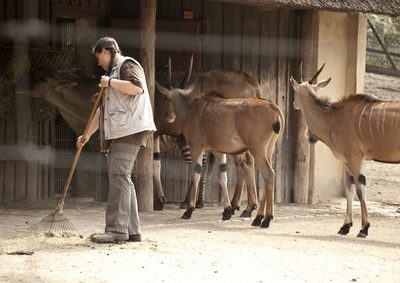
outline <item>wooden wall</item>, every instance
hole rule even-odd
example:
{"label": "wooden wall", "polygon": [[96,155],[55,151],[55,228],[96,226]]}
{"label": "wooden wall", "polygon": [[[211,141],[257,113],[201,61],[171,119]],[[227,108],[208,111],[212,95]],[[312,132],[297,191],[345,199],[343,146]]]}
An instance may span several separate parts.
{"label": "wooden wall", "polygon": [[[172,59],[173,79],[176,86],[186,70],[190,55],[194,53],[194,74],[217,68],[228,68],[247,72],[259,81],[263,90],[263,97],[274,101],[283,111],[287,120],[287,128],[279,142],[274,162],[276,170],[276,202],[288,202],[292,200],[292,190],[294,159],[294,148],[296,137],[290,129],[294,127],[292,111],[292,98],[289,94],[288,77],[292,73],[292,68],[297,66],[298,35],[299,17],[295,11],[283,10],[267,10],[252,6],[199,0],[162,0],[157,2],[157,28],[156,69],[161,69],[167,62],[169,55]],[[137,9],[133,9],[124,1],[116,1],[109,15],[109,29],[105,29],[102,35],[109,34],[117,38],[126,54],[137,56],[137,43],[139,32]],[[163,155],[162,178],[167,197],[171,201],[182,201],[188,186],[187,167],[180,158],[179,150]],[[212,202],[220,202],[221,194],[215,176],[215,172],[211,172],[210,184],[212,188],[206,192],[206,200]],[[233,190],[235,182],[235,172],[230,159],[229,174],[229,187]],[[189,18],[184,17],[189,12]]]}
{"label": "wooden wall", "polygon": [[[5,201],[29,199],[46,199],[54,196],[54,170],[51,165],[53,159],[51,141],[51,126],[50,121],[37,122],[29,121],[29,127],[25,133],[17,133],[17,120],[9,119],[0,121],[0,201]],[[23,134],[28,138],[24,143],[20,134]]]}
{"label": "wooden wall", "polygon": [[[227,68],[245,71],[258,80],[262,86],[264,98],[270,99],[277,103],[287,118],[285,135],[280,139],[274,164],[277,173],[276,184],[276,198],[277,202],[290,201],[292,197],[293,163],[293,150],[296,138],[290,128],[295,126],[288,86],[288,76],[297,65],[298,34],[299,18],[295,11],[281,10],[267,10],[263,8],[244,5],[198,0],[157,0],[157,23],[156,68],[160,68],[167,63],[168,56],[172,56],[173,74],[175,85],[182,78],[191,54],[194,54],[194,72],[202,72],[217,68]],[[48,0],[39,7],[38,13],[52,22],[57,11],[64,16],[73,16],[75,11],[81,11],[79,18],[85,15],[84,11],[95,18],[104,13],[98,22],[97,36],[110,35],[117,37],[125,54],[138,58],[138,34],[139,1],[129,1],[115,0],[111,2],[102,0],[94,1]],[[163,163],[163,179],[169,201],[182,201],[188,185],[188,174],[186,166],[180,158],[179,152],[171,152],[165,156]],[[0,20],[17,17],[18,5],[22,0],[14,1],[0,0]],[[207,192],[206,200],[212,202],[220,202],[220,192],[214,180],[210,179],[212,189]],[[230,173],[229,184],[233,189],[235,180],[234,169],[231,165],[228,169]],[[50,3],[54,9],[49,10]]]}

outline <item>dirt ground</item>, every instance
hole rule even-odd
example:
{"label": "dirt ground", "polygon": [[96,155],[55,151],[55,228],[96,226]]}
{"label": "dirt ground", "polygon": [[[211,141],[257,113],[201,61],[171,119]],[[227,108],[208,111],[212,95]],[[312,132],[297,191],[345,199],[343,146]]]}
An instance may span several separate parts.
{"label": "dirt ground", "polygon": [[[235,214],[230,221],[222,221],[222,207],[213,204],[195,211],[191,220],[179,219],[183,213],[175,204],[170,204],[161,212],[141,213],[143,239],[142,243],[94,244],[89,241],[90,234],[103,231],[105,204],[85,199],[67,199],[64,213],[76,228],[77,233],[43,234],[32,235],[27,232],[27,227],[39,221],[54,209],[56,202],[31,204],[17,203],[0,206],[0,282],[122,282],[126,281],[151,282],[225,282],[229,280],[236,282],[400,282],[400,213],[396,211],[400,206],[400,195],[398,187],[400,180],[400,171],[397,166],[370,162],[365,165],[371,226],[368,238],[359,240],[356,236],[361,227],[359,201],[354,202],[354,225],[348,236],[341,236],[336,233],[344,221],[345,199],[339,199],[315,205],[276,204],[274,219],[269,230],[250,226],[252,219],[244,219]],[[399,100],[400,79],[396,78],[367,74],[366,83],[366,93],[372,93],[379,97]]]}

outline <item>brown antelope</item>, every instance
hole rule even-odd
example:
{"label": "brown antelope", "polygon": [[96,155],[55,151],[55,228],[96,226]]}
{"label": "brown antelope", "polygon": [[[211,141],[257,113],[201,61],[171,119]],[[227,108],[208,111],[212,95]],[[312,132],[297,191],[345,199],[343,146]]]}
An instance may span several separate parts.
{"label": "brown antelope", "polygon": [[367,236],[370,225],[366,201],[366,178],[362,173],[362,167],[364,160],[371,160],[389,163],[400,163],[400,140],[396,136],[400,126],[399,122],[400,112],[400,102],[382,101],[367,95],[354,95],[337,102],[322,99],[316,96],[316,92],[330,83],[330,78],[317,83],[317,78],[323,68],[324,64],[309,81],[298,83],[293,77],[289,78],[295,94],[294,107],[301,111],[307,125],[309,134],[312,140],[320,140],[330,148],[335,157],[345,163],[350,179],[350,185],[346,186],[347,209],[344,224],[337,233],[344,235],[348,234],[352,224],[352,205],[354,194],[353,183],[355,187],[360,202],[362,219],[362,228],[357,236],[363,238]]}
{"label": "brown antelope", "polygon": [[[189,206],[181,218],[189,219],[194,211],[196,192],[201,170],[201,159],[205,151],[215,151],[230,154],[238,154],[248,150],[254,158],[256,165],[263,177],[265,184],[265,193],[253,225],[259,224],[263,227],[267,228],[273,218],[274,194],[274,185],[275,173],[272,167],[271,159],[277,139],[284,127],[284,116],[277,106],[270,101],[262,99],[225,99],[217,92],[211,91],[196,95],[192,93],[195,89],[193,83],[189,88],[169,90],[156,82],[156,86],[160,92],[169,98],[173,105],[184,135],[189,146],[193,163],[191,169],[192,173],[191,192]],[[225,209],[230,206],[229,200],[225,202]],[[262,217],[264,220],[260,224]]]}
{"label": "brown antelope", "polygon": [[[257,98],[261,97],[261,87],[256,80],[244,72],[224,69],[215,69],[197,76],[198,83],[193,91],[192,95],[199,95],[204,92],[213,90],[218,92],[224,98]],[[247,186],[248,202],[246,209],[242,212],[241,217],[251,217],[251,213],[257,206],[257,199],[255,182],[254,159],[248,152],[236,155],[233,155],[237,175],[237,179],[234,197],[232,198],[230,211],[226,210],[223,217],[224,220],[229,219],[235,210],[239,210],[242,192],[245,182]],[[155,107],[155,122],[160,121],[159,124],[156,123],[157,128],[160,133],[176,136],[181,135],[181,127],[179,123],[175,118],[174,109],[171,102],[164,96],[156,92]],[[224,188],[226,169],[226,156],[214,152],[216,163],[223,162],[219,164],[220,171],[219,178],[219,182]],[[178,87],[183,88],[189,83],[192,70],[193,62],[193,57],[192,55],[185,77]],[[204,200],[204,171],[201,179],[202,181],[199,194],[203,199],[197,200],[196,207],[201,207]],[[172,89],[171,76],[171,61],[169,60],[168,68],[169,72],[168,88]],[[190,190],[188,190],[185,200],[181,207],[186,207],[189,198]],[[163,194],[161,184],[158,186],[159,195]],[[155,166],[156,170],[159,170],[160,166]],[[182,149],[186,149],[185,144]],[[223,190],[225,198],[227,196]]]}

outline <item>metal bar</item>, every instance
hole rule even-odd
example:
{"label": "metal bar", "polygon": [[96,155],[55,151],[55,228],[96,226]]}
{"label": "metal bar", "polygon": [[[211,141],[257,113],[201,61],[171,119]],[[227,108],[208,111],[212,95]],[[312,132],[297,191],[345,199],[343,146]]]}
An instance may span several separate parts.
{"label": "metal bar", "polygon": [[[372,48],[367,48],[366,51],[372,53],[385,54],[385,52],[381,50]],[[394,57],[400,57],[400,53],[390,52],[389,53],[390,55]]]}

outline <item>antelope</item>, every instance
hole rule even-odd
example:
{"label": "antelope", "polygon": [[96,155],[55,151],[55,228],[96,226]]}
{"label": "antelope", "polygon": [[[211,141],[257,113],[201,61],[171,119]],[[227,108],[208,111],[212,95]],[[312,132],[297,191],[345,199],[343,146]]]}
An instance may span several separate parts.
{"label": "antelope", "polygon": [[290,82],[294,90],[294,108],[301,111],[308,128],[309,137],[315,141],[320,140],[329,147],[336,158],[344,163],[349,177],[346,187],[347,208],[343,226],[339,229],[338,234],[347,235],[353,225],[352,214],[352,205],[354,194],[353,183],[360,202],[362,219],[361,223],[362,227],[357,236],[363,238],[367,236],[370,225],[366,200],[366,178],[362,172],[363,160],[371,160],[389,163],[400,163],[400,140],[397,136],[400,126],[399,122],[400,112],[400,102],[383,101],[371,96],[356,94],[335,103],[320,98],[316,95],[317,91],[328,85],[331,77],[318,83],[317,78],[324,68],[325,64],[312,76],[311,80],[298,82],[290,76]]}
{"label": "antelope", "polygon": [[[224,99],[222,95],[215,91],[210,91],[199,94],[194,94],[196,82],[184,89],[177,89],[169,90],[156,82],[157,89],[164,95],[170,99],[174,107],[177,118],[181,125],[182,131],[190,148],[191,157],[193,162],[191,168],[191,191],[189,204],[181,219],[190,219],[195,208],[196,192],[201,170],[201,160],[205,151],[215,151],[230,154],[244,153],[247,149],[254,158],[256,166],[260,171],[265,183],[265,193],[256,217],[252,225],[268,228],[273,217],[275,172],[272,167],[271,160],[275,145],[279,135],[284,129],[284,116],[277,106],[268,100],[250,98]],[[229,199],[225,199],[225,209],[230,206]],[[226,184],[223,190],[227,193]]]}
{"label": "antelope", "polygon": [[[218,92],[225,98],[257,98],[261,97],[261,87],[256,80],[244,72],[225,69],[215,69],[202,74],[197,77],[198,83],[193,91],[193,95],[199,95],[203,92],[213,90]],[[230,219],[231,214],[240,209],[240,202],[244,184],[246,182],[248,197],[248,204],[246,208],[240,216],[243,217],[251,217],[251,213],[257,206],[257,199],[255,182],[254,159],[248,152],[237,155],[233,155],[237,175],[237,179],[234,196],[231,202],[231,211],[225,210],[223,218],[225,220]],[[165,134],[176,136],[181,135],[181,126],[177,120],[172,103],[164,96],[156,92],[155,107],[155,121],[163,121],[156,125],[159,132]],[[217,163],[219,163],[220,173],[218,176],[220,185],[225,183],[224,176],[226,169],[226,156],[213,152]],[[207,171],[206,163],[203,162],[199,198],[196,203],[196,207],[198,208],[203,206],[205,182]],[[183,88],[188,85],[191,75],[193,63],[193,57],[192,55],[185,77],[178,87]],[[171,60],[169,59],[168,65],[169,75],[168,87],[172,90],[171,76]],[[190,188],[183,203],[180,208],[185,208],[190,197]],[[158,187],[159,195],[163,195],[161,184]],[[185,144],[181,144],[184,153],[186,148]],[[158,171],[160,166],[156,166]],[[223,190],[225,198],[227,196]]]}

